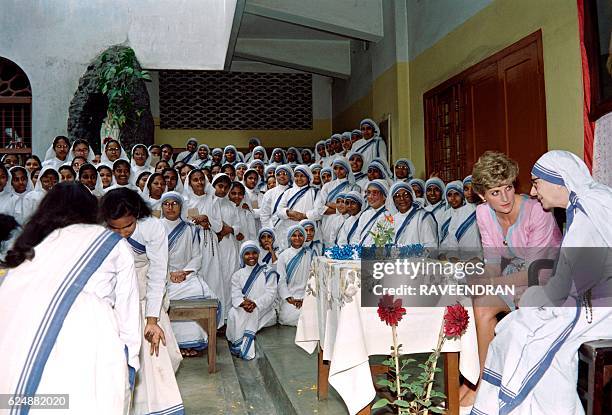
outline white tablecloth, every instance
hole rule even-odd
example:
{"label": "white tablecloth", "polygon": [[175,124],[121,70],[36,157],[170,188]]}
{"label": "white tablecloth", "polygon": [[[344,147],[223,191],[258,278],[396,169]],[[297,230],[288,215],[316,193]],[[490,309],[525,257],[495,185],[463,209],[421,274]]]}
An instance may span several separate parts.
{"label": "white tablecloth", "polygon": [[[389,355],[392,342],[391,328],[380,321],[375,307],[360,307],[361,295],[359,288],[359,261],[333,261],[320,256],[313,261],[313,270],[297,329],[295,343],[310,354],[316,349],[317,344],[321,345],[325,360],[331,360],[329,382],[344,400],[350,414],[355,414],[376,398],[369,365],[369,355]],[[445,307],[407,307],[407,313],[397,327],[402,354],[427,353],[436,347]],[[473,313],[469,300],[461,300],[468,310],[470,321],[466,332],[459,340],[446,340],[443,352],[460,352],[460,372],[472,383],[477,383],[480,369],[479,364],[477,342]],[[354,293],[355,286],[358,290],[352,298],[347,294]]]}

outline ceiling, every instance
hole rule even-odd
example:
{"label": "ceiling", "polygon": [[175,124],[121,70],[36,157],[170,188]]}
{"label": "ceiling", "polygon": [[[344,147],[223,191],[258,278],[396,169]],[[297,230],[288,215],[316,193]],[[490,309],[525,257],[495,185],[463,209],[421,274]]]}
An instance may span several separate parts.
{"label": "ceiling", "polygon": [[238,0],[234,17],[225,64],[225,68],[229,70],[234,60],[259,62],[331,77],[346,79],[351,75],[350,55],[351,41],[355,39],[370,42],[378,42],[383,36],[382,0]]}

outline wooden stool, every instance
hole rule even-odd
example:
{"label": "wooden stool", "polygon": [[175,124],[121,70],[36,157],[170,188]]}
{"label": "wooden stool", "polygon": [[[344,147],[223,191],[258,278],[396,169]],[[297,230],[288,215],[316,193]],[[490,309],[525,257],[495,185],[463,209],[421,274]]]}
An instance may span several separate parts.
{"label": "wooden stool", "polygon": [[218,304],[217,299],[204,299],[200,300],[171,300],[168,313],[171,320],[193,320],[200,324],[202,328],[206,328],[208,335],[208,373],[214,373],[216,369],[216,334],[217,308]]}
{"label": "wooden stool", "polygon": [[587,415],[603,415],[612,413],[612,394],[610,390],[612,386],[612,340],[598,340],[582,344],[578,352],[579,360],[578,393],[585,409]]}

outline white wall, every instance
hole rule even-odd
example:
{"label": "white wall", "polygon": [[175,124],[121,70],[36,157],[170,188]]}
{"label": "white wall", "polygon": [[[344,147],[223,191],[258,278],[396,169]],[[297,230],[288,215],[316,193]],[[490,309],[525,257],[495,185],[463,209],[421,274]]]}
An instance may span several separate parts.
{"label": "white wall", "polygon": [[124,44],[132,47],[143,67],[150,69],[223,69],[236,0],[102,0],[2,0],[0,11],[0,55],[17,63],[29,77],[33,95],[33,152],[42,155],[55,135],[66,134],[68,108],[81,76],[92,59],[110,45]]}

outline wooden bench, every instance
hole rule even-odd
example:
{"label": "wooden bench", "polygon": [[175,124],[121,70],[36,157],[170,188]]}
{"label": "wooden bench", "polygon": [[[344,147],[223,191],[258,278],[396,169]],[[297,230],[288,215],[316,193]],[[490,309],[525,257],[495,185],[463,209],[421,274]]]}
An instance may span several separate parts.
{"label": "wooden bench", "polygon": [[208,372],[213,374],[216,370],[216,347],[217,315],[218,299],[203,299],[201,300],[171,300],[168,313],[171,320],[193,320],[200,324],[202,328],[206,329],[208,334]]}

